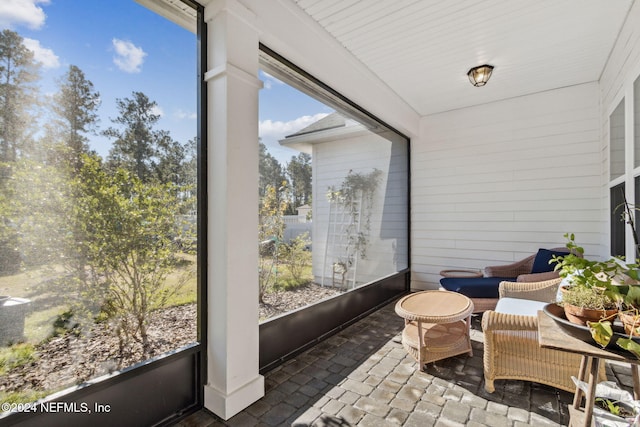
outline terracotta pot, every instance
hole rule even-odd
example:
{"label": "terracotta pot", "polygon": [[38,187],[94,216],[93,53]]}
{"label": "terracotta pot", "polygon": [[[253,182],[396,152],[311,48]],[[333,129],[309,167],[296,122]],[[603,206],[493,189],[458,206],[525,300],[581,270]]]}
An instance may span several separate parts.
{"label": "terracotta pot", "polygon": [[632,334],[635,336],[639,336],[640,334],[637,330],[640,326],[640,315],[636,314],[633,312],[619,312],[618,316],[620,320],[624,326],[625,332],[626,334],[631,335],[633,331],[637,331]]}
{"label": "terracotta pot", "polygon": [[605,310],[597,309],[590,309],[576,306],[564,303],[564,309],[566,317],[570,322],[586,326],[586,321],[597,322],[605,318],[611,319],[617,314],[617,308]]}

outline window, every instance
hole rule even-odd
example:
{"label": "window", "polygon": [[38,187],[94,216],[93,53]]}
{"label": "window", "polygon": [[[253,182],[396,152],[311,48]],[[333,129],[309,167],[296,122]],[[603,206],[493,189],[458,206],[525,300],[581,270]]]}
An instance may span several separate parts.
{"label": "window", "polygon": [[[123,370],[196,341],[197,196],[196,149],[196,36],[132,1],[116,0],[109,2],[92,2],[82,7],[66,2],[40,3],[47,21],[0,32],[2,62],[13,61],[12,66],[0,70],[2,81],[7,83],[0,92],[0,282],[0,353],[0,401],[27,402],[117,370]],[[21,74],[9,74],[9,68]]]}
{"label": "window", "polygon": [[[634,125],[631,127],[633,148],[627,150],[625,140],[626,131],[625,124],[625,99],[623,98],[611,114],[609,120],[610,142],[610,210],[611,214],[610,225],[612,255],[640,258],[640,252],[638,248],[637,223],[637,207],[640,200],[640,76],[626,89],[631,101],[628,106],[631,110],[630,115]],[[627,241],[633,239],[635,250],[633,254],[626,254]],[[631,158],[633,155],[633,171],[627,171],[625,165],[626,158]],[[630,190],[631,198],[625,194],[625,189]],[[630,225],[629,229],[625,227],[625,223]]]}
{"label": "window", "polygon": [[621,219],[625,216],[624,207],[625,184],[622,183],[615,186],[610,189],[610,208],[611,216],[610,221],[611,227],[610,231],[611,245],[611,256],[625,256],[625,222]]}
{"label": "window", "polygon": [[632,228],[632,232],[634,241],[635,251],[634,255],[636,259],[640,259],[640,249],[638,246],[639,239],[637,231],[637,222],[640,217],[636,214],[638,205],[640,202],[640,177],[638,169],[640,165],[640,76],[634,81],[633,88],[633,117],[634,125],[633,129],[634,141],[634,183],[635,187],[634,196],[634,203],[630,207],[634,227]]}
{"label": "window", "polygon": [[262,320],[356,289],[408,269],[408,139],[285,61],[263,50],[261,54],[262,78],[265,84],[260,96],[261,180],[259,191],[261,196],[259,241],[261,246],[260,279]]}
{"label": "window", "polygon": [[634,167],[636,168],[640,166],[640,76],[635,81],[633,86],[633,90],[634,96],[633,95],[634,123]]}
{"label": "window", "polygon": [[613,180],[625,174],[625,112],[624,99],[622,99],[610,117],[609,129],[610,131],[610,180]]}
{"label": "window", "polygon": [[610,199],[610,250],[612,255],[617,255],[624,256],[626,247],[625,230],[625,223],[621,219],[623,214],[625,195],[625,118],[624,97],[609,117],[610,159]]}

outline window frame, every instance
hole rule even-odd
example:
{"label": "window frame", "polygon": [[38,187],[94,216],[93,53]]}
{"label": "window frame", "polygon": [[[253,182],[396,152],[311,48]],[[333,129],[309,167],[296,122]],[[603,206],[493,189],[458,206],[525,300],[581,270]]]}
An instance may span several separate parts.
{"label": "window frame", "polygon": [[327,103],[338,110],[343,109],[360,121],[375,128],[383,127],[393,132],[406,141],[407,199],[406,223],[407,227],[407,267],[385,277],[307,307],[267,320],[259,325],[260,353],[260,373],[262,374],[274,368],[328,337],[410,291],[411,252],[411,224],[410,220],[411,198],[410,138],[366,110],[268,47],[260,42],[259,48],[262,60],[265,55],[281,64],[296,76],[295,83],[306,88],[322,101]]}
{"label": "window frame", "polygon": [[[197,342],[133,365],[108,375],[90,380],[80,385],[62,390],[46,397],[38,402],[61,402],[67,408],[82,408],[84,404],[93,410],[88,412],[64,411],[49,413],[41,410],[7,413],[0,416],[0,423],[7,421],[11,424],[40,425],[91,425],[95,427],[119,425],[152,425],[167,424],[203,407],[204,401],[204,386],[206,380],[207,316],[206,268],[207,264],[207,165],[206,161],[207,147],[207,92],[204,77],[207,67],[207,25],[204,19],[204,7],[194,0],[179,0],[184,4],[196,10],[197,18],[196,47],[197,63],[197,94],[198,208],[197,229],[198,233],[197,278]],[[107,405],[110,411],[101,413],[93,411],[94,405]]]}

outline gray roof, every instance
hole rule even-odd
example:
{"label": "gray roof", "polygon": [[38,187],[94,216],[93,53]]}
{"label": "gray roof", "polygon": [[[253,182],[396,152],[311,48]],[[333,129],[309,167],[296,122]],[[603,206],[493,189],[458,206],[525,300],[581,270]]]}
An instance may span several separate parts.
{"label": "gray roof", "polygon": [[285,138],[288,138],[312,133],[340,127],[344,127],[346,123],[345,119],[340,113],[334,112],[330,114],[295,133],[286,136]]}

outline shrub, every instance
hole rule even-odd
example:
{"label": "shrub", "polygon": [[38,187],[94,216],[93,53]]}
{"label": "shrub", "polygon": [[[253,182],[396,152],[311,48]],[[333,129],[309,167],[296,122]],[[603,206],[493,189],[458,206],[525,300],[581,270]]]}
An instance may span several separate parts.
{"label": "shrub", "polygon": [[308,232],[299,235],[284,247],[284,256],[287,262],[288,269],[293,279],[301,285],[304,280],[305,267],[311,263],[311,252],[307,249],[311,243]]}

